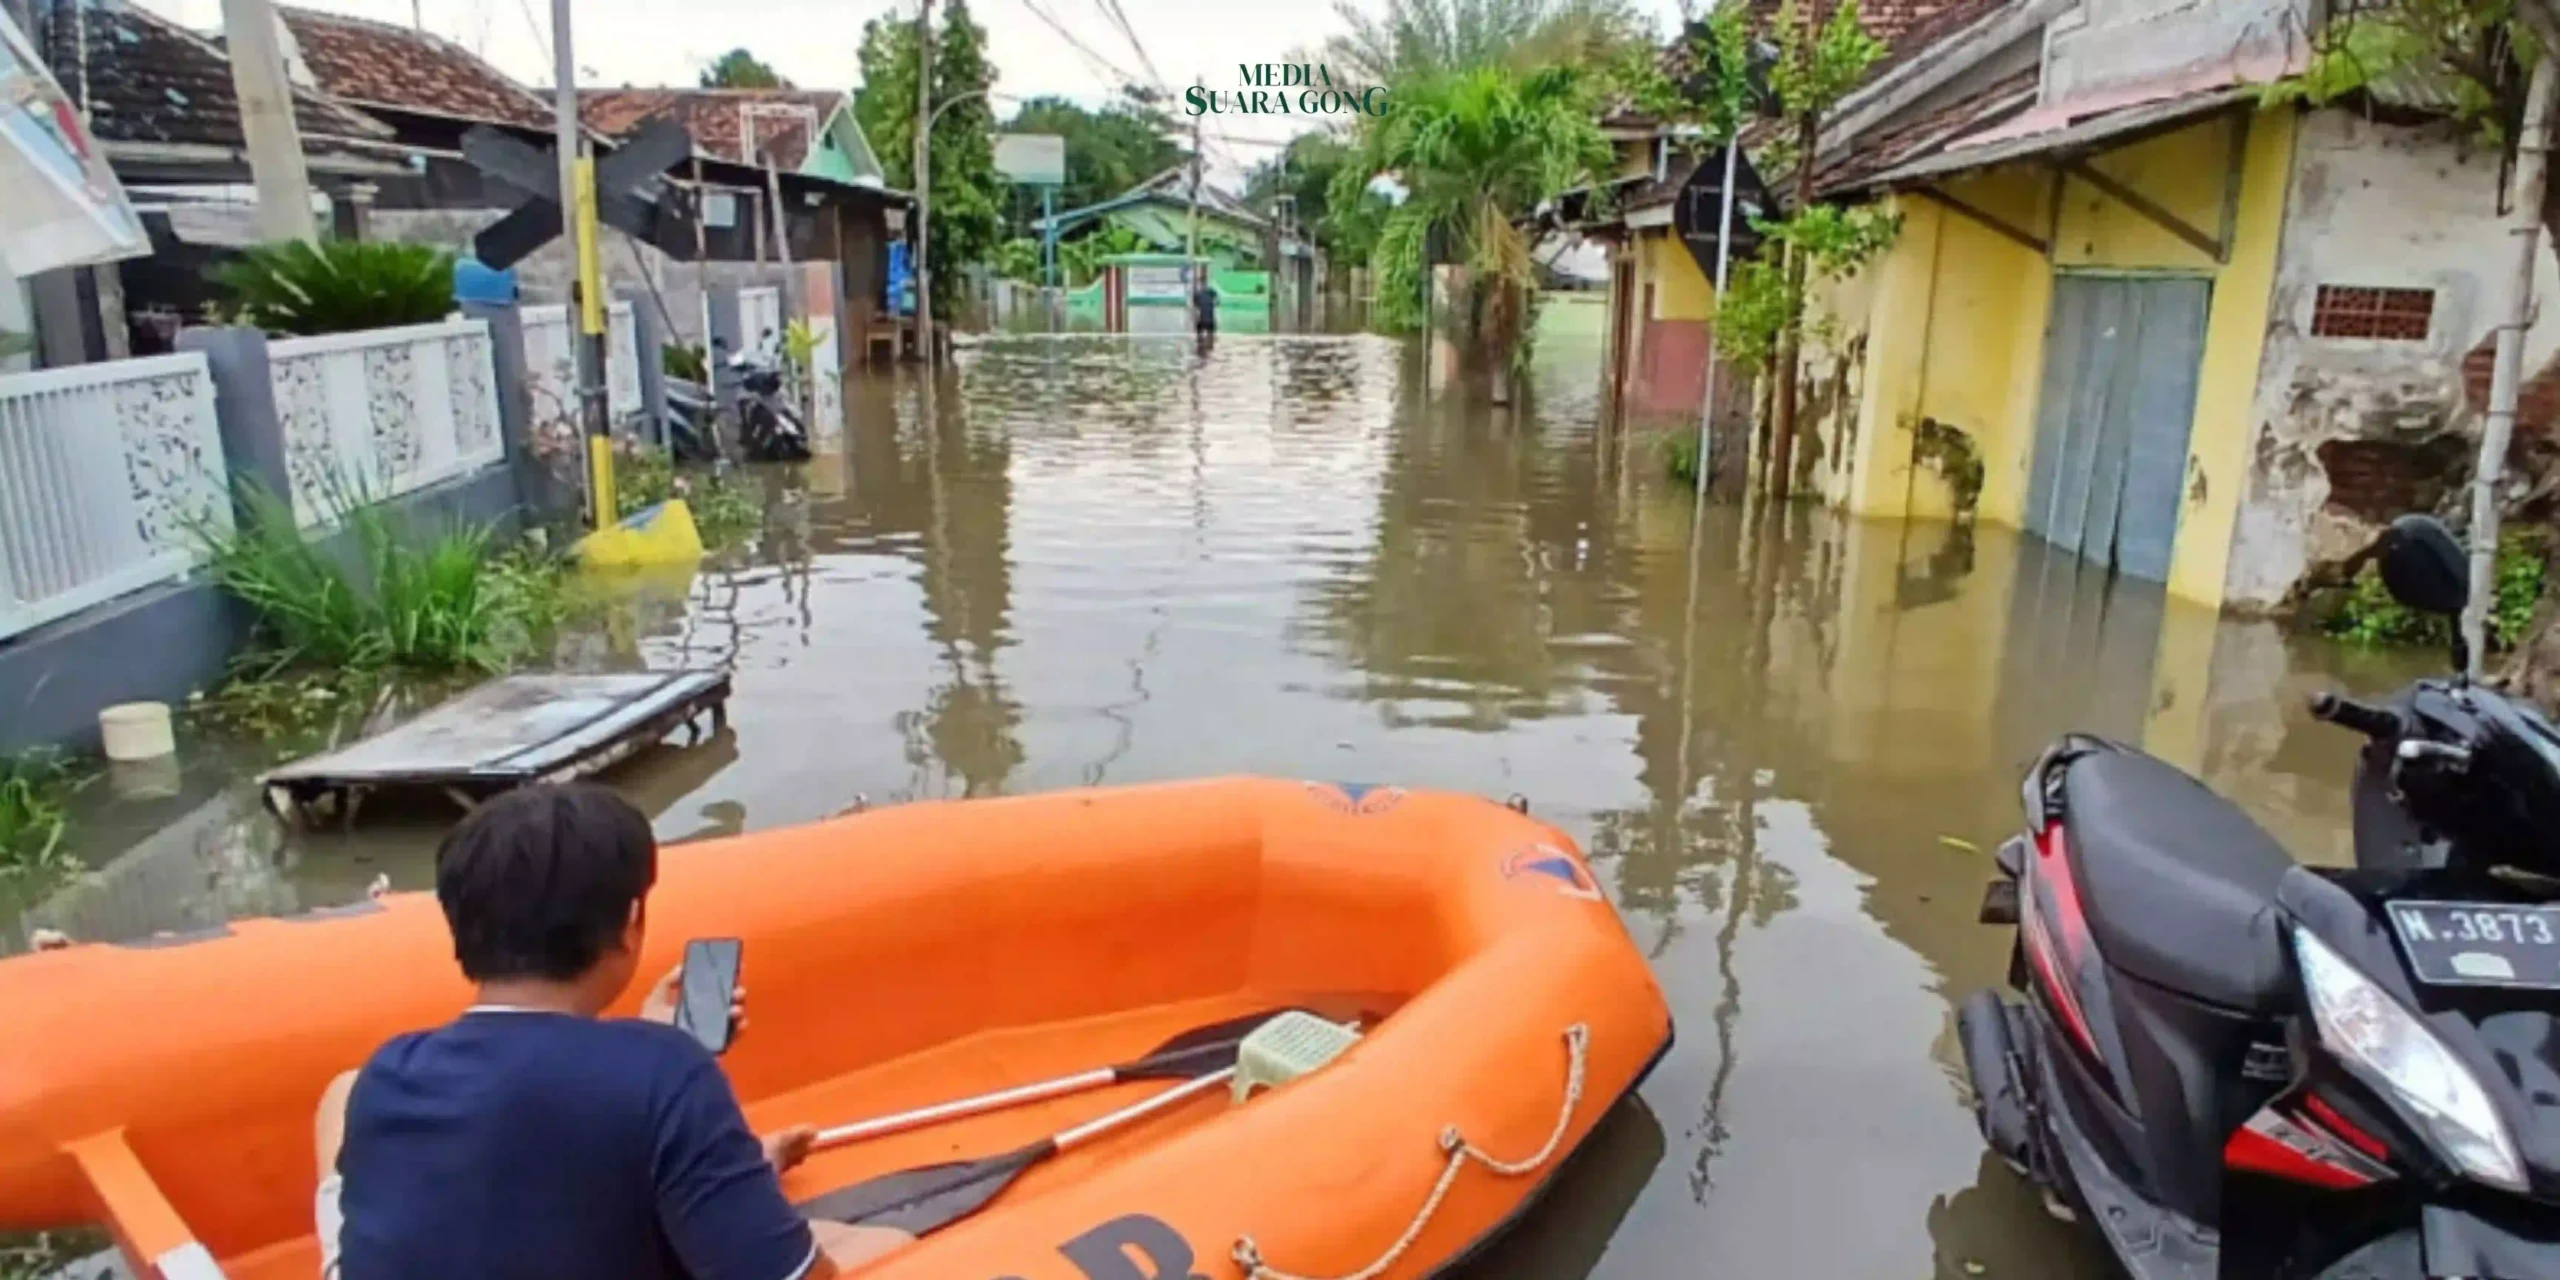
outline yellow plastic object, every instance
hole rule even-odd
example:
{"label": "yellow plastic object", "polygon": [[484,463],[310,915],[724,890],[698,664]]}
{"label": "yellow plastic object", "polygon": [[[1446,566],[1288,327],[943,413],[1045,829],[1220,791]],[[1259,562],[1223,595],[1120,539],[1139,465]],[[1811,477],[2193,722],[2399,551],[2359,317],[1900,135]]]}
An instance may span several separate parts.
{"label": "yellow plastic object", "polygon": [[1241,1104],[1257,1089],[1279,1086],[1326,1065],[1360,1040],[1359,1031],[1305,1012],[1293,1010],[1278,1015],[1251,1032],[1239,1045],[1238,1065],[1232,1083],[1233,1102]]}
{"label": "yellow plastic object", "polygon": [[675,499],[638,511],[610,528],[601,529],[577,541],[572,552],[587,567],[624,568],[688,563],[699,559],[705,551],[687,504],[681,499]]}

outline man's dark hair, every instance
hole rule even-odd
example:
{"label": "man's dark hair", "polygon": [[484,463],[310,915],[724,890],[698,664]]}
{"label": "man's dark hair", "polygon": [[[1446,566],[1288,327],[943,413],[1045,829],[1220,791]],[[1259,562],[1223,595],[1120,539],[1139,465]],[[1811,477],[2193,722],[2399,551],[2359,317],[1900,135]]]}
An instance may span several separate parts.
{"label": "man's dark hair", "polygon": [[446,837],[437,854],[437,896],[452,932],[457,960],[466,976],[475,981],[530,977],[566,982],[586,972],[620,939],[633,907],[655,882],[657,850],[648,820],[611,790],[594,785],[541,785],[506,793],[479,807]]}

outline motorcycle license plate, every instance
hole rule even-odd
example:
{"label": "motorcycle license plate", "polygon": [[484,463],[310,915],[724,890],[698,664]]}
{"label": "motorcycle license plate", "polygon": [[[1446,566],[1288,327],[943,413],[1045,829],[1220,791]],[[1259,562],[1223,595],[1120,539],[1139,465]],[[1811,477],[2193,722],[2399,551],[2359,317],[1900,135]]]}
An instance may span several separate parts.
{"label": "motorcycle license plate", "polygon": [[2416,977],[2430,985],[2560,989],[2560,907],[2481,903],[2402,901],[2389,903],[2390,918]]}

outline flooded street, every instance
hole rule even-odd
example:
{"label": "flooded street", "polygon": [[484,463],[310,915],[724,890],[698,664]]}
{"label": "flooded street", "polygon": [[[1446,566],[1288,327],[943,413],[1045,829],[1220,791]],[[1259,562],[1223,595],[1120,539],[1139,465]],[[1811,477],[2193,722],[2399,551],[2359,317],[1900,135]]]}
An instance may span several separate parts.
{"label": "flooded street", "polygon": [[[1648,441],[1603,426],[1593,351],[1562,335],[1544,344],[1531,400],[1512,413],[1424,400],[1411,351],[1385,338],[1232,336],[1204,359],[1180,340],[1008,337],[968,349],[935,389],[906,374],[847,387],[849,427],[837,452],[777,475],[764,538],[695,578],[648,585],[560,656],[589,669],[729,664],[736,671],[729,730],[703,747],[652,754],[609,775],[674,839],[798,824],[854,806],[1242,772],[1519,795],[1581,839],[1672,999],[1678,1044],[1518,1232],[1466,1271],[1478,1280],[1595,1276],[2100,1277],[2101,1260],[1984,1151],[1962,1097],[1952,1002],[2004,974],[2006,936],[1973,921],[1993,845],[2015,827],[2021,767],[2061,730],[2103,731],[2201,771],[2308,859],[2344,860],[2350,737],[2309,721],[2302,698],[2326,686],[2378,692],[2427,667],[2427,655],[2364,655],[2176,605],[2007,533],[1711,507],[1701,528]],[[183,779],[114,779],[85,798],[81,839],[102,871],[23,920],[109,938],[352,901],[376,875],[425,889],[438,813],[285,839],[236,780],[259,752],[197,738]]]}

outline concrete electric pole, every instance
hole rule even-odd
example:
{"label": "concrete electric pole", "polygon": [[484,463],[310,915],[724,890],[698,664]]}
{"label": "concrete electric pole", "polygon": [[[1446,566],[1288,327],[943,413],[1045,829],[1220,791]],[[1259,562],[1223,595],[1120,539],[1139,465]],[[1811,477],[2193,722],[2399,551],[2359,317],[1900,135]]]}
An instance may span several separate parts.
{"label": "concrete electric pole", "polygon": [[256,228],[262,240],[316,240],[308,177],[300,145],[291,88],[277,34],[277,22],[269,0],[223,0],[222,11],[235,93],[256,195]]}
{"label": "concrete electric pole", "polygon": [[604,390],[606,309],[602,283],[593,159],[582,153],[570,0],[552,0],[552,38],[555,67],[554,120],[564,231],[570,236],[577,270],[572,299],[578,322],[575,365],[577,413],[586,445],[590,528],[601,530],[619,521],[608,404]]}
{"label": "concrete electric pole", "polygon": [[935,356],[929,268],[930,140],[933,113],[931,104],[934,39],[932,20],[933,0],[922,0],[918,25],[917,99],[914,145],[915,198],[914,260],[912,266],[915,278],[918,344],[929,370],[935,365]]}

